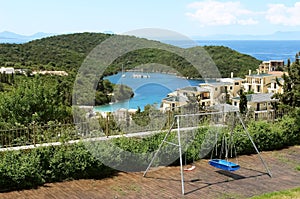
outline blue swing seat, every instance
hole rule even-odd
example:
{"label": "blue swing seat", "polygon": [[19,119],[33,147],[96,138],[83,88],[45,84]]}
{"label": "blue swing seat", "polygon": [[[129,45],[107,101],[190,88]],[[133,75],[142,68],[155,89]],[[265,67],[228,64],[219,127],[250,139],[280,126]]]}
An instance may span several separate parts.
{"label": "blue swing seat", "polygon": [[241,168],[240,167],[239,165],[232,162],[227,161],[222,159],[213,159],[209,161],[209,164],[214,167],[224,170],[229,171],[235,171]]}

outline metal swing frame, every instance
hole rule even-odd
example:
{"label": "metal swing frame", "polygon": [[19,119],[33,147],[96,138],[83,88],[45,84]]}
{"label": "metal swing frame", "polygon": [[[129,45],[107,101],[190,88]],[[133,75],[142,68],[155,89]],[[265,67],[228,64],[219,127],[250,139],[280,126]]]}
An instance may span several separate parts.
{"label": "metal swing frame", "polygon": [[[232,148],[228,148],[227,139],[225,134],[223,134],[222,139],[221,149],[219,158],[214,158],[213,160],[213,156],[214,148],[213,148],[211,153],[211,157],[209,161],[209,165],[219,169],[232,172],[240,169],[240,164],[239,166],[238,161],[236,149],[232,139],[233,139],[233,137],[235,125],[236,120],[234,116],[233,121],[230,133],[230,147]],[[232,157],[232,151],[234,147],[234,155],[236,159],[236,163],[228,161],[229,152],[231,154],[230,156]],[[217,148],[218,136],[218,132],[216,135],[216,141],[215,146],[216,154],[217,156]],[[225,159],[222,159],[222,155],[224,150],[225,150]],[[224,119],[224,114],[223,117]]]}
{"label": "metal swing frame", "polygon": [[[178,147],[179,153],[180,166],[181,182],[181,187],[182,195],[185,195],[184,176],[183,162],[182,155],[181,135],[180,126],[180,117],[204,116],[211,115],[215,115],[222,114],[231,112],[231,113],[236,114],[239,120],[243,127],[244,131],[251,142],[255,150],[259,157],[259,158],[265,169],[267,174],[272,178],[272,174],[264,160],[261,155],[250,134],[246,127],[246,126],[238,110],[228,111],[224,112],[223,108],[223,111],[193,114],[177,115],[174,116],[174,121],[171,126],[169,130],[160,144],[158,149],[155,153],[151,161],[148,166],[143,175],[143,177],[146,177],[147,173],[151,167],[162,147],[165,143],[171,145]],[[177,134],[178,142],[176,143],[171,142],[167,141],[167,139],[171,132],[176,122],[177,124]]]}

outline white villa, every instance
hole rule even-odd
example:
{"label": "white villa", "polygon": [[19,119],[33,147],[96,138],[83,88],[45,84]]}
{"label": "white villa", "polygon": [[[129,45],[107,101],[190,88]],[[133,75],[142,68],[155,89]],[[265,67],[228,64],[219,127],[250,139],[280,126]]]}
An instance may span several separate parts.
{"label": "white villa", "polygon": [[282,60],[271,60],[267,61],[263,61],[259,66],[258,72],[259,71],[261,73],[267,73],[271,71],[276,71],[280,68],[283,68],[284,66],[284,61]]}
{"label": "white villa", "polygon": [[279,101],[271,97],[276,93],[284,93],[282,86],[284,83],[282,76],[285,72],[275,71],[280,67],[284,67],[284,62],[280,60],[272,60],[263,62],[260,64],[256,74],[252,74],[250,69],[248,75],[246,75],[245,79],[234,77],[232,72],[230,78],[221,78],[214,81],[203,83],[197,86],[192,86],[179,89],[169,94],[167,98],[163,99],[161,107],[163,111],[170,110],[175,110],[182,106],[187,105],[193,97],[203,107],[210,107],[220,103],[225,103],[227,93],[232,105],[238,108],[240,98],[238,93],[240,89],[244,89],[244,92],[255,93],[247,95],[248,105],[248,110],[254,111],[254,118],[268,118],[273,117],[274,109],[273,111],[272,102]]}
{"label": "white villa", "polygon": [[[272,104],[272,102],[277,102],[278,100],[279,99],[274,99],[271,97],[275,94],[271,93],[262,93],[258,94],[254,94],[246,95],[247,99],[247,106],[248,110],[253,111],[253,117],[257,119],[260,118],[269,119],[274,117],[274,112]],[[239,106],[240,101],[240,97],[234,97],[236,98],[232,98],[232,105],[238,108]]]}
{"label": "white villa", "polygon": [[0,70],[1,75],[2,74],[6,73],[4,74],[14,74],[15,73],[15,69],[11,67],[6,67],[8,68],[4,67],[1,67]]}
{"label": "white villa", "polygon": [[162,101],[161,110],[164,112],[171,110],[171,111],[175,111],[179,109],[181,107],[188,104],[188,100],[189,101],[187,97],[181,96],[171,96],[164,98]]}

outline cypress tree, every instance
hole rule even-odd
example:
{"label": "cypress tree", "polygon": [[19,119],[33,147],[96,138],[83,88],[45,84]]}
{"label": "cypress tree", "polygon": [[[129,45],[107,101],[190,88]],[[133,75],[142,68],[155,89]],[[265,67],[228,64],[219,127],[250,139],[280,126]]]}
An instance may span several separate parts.
{"label": "cypress tree", "polygon": [[242,87],[239,91],[240,98],[239,109],[240,113],[244,115],[247,113],[247,99],[246,95],[243,90]]}

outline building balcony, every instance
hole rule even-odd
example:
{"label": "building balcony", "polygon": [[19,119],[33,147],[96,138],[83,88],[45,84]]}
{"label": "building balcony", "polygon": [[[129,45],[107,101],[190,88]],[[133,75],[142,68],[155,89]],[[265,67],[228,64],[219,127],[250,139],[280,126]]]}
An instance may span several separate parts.
{"label": "building balcony", "polygon": [[208,102],[212,100],[209,98],[207,99],[203,99],[199,102]]}
{"label": "building balcony", "polygon": [[267,88],[269,94],[270,93],[278,93],[279,91],[279,89],[277,88]]}

